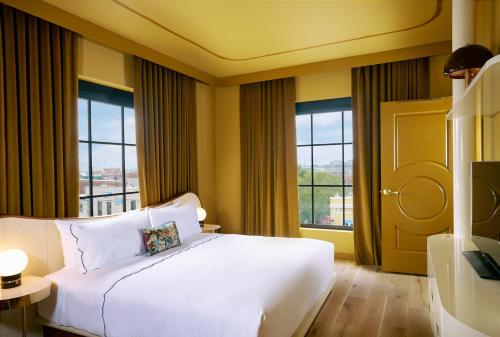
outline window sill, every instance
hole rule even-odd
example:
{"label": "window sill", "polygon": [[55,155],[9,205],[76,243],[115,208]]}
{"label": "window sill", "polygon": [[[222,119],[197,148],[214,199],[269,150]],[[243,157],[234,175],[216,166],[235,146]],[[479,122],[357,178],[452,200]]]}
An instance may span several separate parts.
{"label": "window sill", "polygon": [[344,226],[324,225],[304,224],[302,224],[301,223],[300,228],[307,229],[315,229],[328,230],[347,231],[352,232],[353,230],[353,226]]}

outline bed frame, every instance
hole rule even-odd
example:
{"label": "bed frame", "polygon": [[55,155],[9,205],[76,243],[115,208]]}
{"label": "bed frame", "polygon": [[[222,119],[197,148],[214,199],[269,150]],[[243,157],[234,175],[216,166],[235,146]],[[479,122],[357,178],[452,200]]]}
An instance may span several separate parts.
{"label": "bed frame", "polygon": [[[21,249],[29,256],[29,264],[24,274],[43,276],[54,272],[62,268],[64,264],[62,250],[59,233],[56,227],[54,219],[26,217],[17,216],[15,217],[0,217],[0,249],[16,248]],[[37,316],[30,318],[43,325],[43,335],[46,337],[97,337],[97,336],[84,331],[69,327],[61,326]],[[305,336],[310,327],[325,301],[330,293],[335,281],[333,276],[328,286],[300,324],[293,337],[301,337]],[[175,203],[183,204],[190,203],[194,203],[198,208],[201,204],[197,195],[193,193],[185,193],[165,203],[153,206],[154,207],[160,207]],[[87,218],[91,221],[104,218],[102,217]],[[11,324],[2,319],[1,324]],[[109,218],[117,215],[103,216]],[[0,324],[0,332],[3,330]]]}

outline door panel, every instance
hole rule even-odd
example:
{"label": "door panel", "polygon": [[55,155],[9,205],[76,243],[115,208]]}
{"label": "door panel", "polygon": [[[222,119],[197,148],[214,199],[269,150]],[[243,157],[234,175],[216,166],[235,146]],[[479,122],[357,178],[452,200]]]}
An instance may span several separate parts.
{"label": "door panel", "polygon": [[451,124],[445,117],[451,106],[450,97],[436,100],[430,100],[381,103],[381,174],[382,248],[382,269],[386,271],[417,274],[426,274],[426,240],[428,235],[451,232],[453,211],[452,198],[452,145]]}
{"label": "door panel", "polygon": [[[446,119],[446,114],[426,113],[406,113],[394,115],[395,121],[395,129],[396,137],[395,141],[396,151],[396,169],[406,165],[423,161],[429,162],[433,162],[448,168],[448,161],[446,137],[447,133],[446,124],[442,122]],[[433,132],[423,132],[423,130],[433,130]],[[429,151],[430,147],[434,151]],[[411,104],[409,103],[399,103],[402,104]]]}

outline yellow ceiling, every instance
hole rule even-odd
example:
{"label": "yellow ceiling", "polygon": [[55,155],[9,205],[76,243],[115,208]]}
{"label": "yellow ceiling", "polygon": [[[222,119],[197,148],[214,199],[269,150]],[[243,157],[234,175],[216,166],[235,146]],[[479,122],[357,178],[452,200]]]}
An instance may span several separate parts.
{"label": "yellow ceiling", "polygon": [[57,0],[43,0],[48,3],[171,57],[175,58],[217,77],[223,77],[290,66],[414,46],[447,40],[451,39],[451,1],[431,0],[364,0],[324,1],[302,0],[291,1],[237,0],[97,0],[76,1]]}

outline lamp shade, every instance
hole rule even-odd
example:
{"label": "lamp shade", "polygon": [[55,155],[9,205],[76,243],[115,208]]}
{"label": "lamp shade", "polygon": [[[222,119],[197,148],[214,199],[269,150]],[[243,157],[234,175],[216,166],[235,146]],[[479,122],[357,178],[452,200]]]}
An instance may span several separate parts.
{"label": "lamp shade", "polygon": [[203,208],[199,207],[197,208],[196,208],[198,219],[199,222],[203,222],[206,218],[207,213],[206,212]]}
{"label": "lamp shade", "polygon": [[460,48],[459,48],[452,53],[448,59],[444,67],[444,75],[453,79],[461,79],[466,78],[467,71],[471,79],[476,75],[487,60],[494,56],[488,48],[475,44],[469,44]]}
{"label": "lamp shade", "polygon": [[4,277],[16,275],[22,273],[27,266],[28,262],[28,258],[25,252],[19,249],[8,249],[0,252],[0,276]]}

